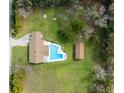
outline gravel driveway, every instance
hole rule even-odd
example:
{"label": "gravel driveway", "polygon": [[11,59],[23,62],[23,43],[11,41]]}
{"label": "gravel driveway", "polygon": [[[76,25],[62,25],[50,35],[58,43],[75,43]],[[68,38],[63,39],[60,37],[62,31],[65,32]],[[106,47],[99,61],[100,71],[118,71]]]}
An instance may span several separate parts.
{"label": "gravel driveway", "polygon": [[29,42],[30,36],[30,34],[28,34],[16,40],[12,38],[12,47],[19,46],[27,46]]}

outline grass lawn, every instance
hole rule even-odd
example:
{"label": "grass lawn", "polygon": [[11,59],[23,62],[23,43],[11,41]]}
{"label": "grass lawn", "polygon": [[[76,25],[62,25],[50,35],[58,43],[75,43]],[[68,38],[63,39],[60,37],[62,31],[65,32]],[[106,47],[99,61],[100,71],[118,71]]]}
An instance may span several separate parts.
{"label": "grass lawn", "polygon": [[[92,79],[90,77],[94,64],[91,60],[91,54],[90,56],[91,49],[88,47],[85,48],[85,59],[82,61],[74,61],[70,55],[67,60],[62,62],[54,63],[42,64],[34,65],[28,64],[27,47],[16,47],[14,48],[13,49],[13,65],[18,64],[24,66],[28,66],[32,68],[32,71],[26,75],[26,77],[24,89],[23,93],[41,93],[41,91],[44,93],[87,93],[87,86],[91,83]],[[73,52],[69,50],[65,52]],[[65,48],[66,50],[66,47]]]}
{"label": "grass lawn", "polygon": [[[59,44],[63,47],[63,50],[67,53],[68,57],[68,59],[64,61],[60,62],[53,63],[43,64],[34,65],[28,64],[28,47],[14,47],[12,50],[12,64],[14,65],[19,64],[17,65],[28,66],[32,68],[32,71],[26,75],[26,77],[24,89],[23,93],[87,93],[87,87],[91,82],[92,80],[90,75],[91,75],[94,64],[93,60],[92,62],[92,57],[91,52],[93,52],[91,45],[85,44],[85,59],[81,61],[77,61],[73,59],[73,44],[72,42],[66,43],[61,43],[57,38],[56,31],[59,26],[58,26],[57,22],[52,19],[52,18],[62,14],[65,15],[64,9],[60,8],[61,9],[47,9],[43,11],[40,14],[39,10],[35,11],[35,13],[24,21],[24,23],[21,28],[19,33],[18,33],[16,38],[17,38],[21,37],[30,32],[35,31],[41,31],[43,34],[45,39],[50,41],[55,42]],[[42,16],[43,14],[47,14],[48,17],[45,20]]]}
{"label": "grass lawn", "polygon": [[[59,10],[55,10],[54,8],[52,9],[48,9],[41,11],[43,10],[36,10],[33,14],[23,21],[22,27],[21,28],[19,32],[16,37],[16,39],[21,37],[28,33],[36,31],[41,31],[46,39],[50,40],[54,41],[52,40],[58,40],[55,38],[57,38],[56,34],[55,34],[58,28],[59,28],[58,25],[57,21],[53,20],[53,17],[57,17],[56,18],[59,16],[64,14],[65,13],[63,7],[62,9],[60,8]],[[43,18],[44,13],[45,14],[47,15],[47,18]],[[52,33],[54,34],[49,34]],[[61,9],[61,13],[60,11]],[[60,19],[56,19],[58,20]],[[42,12],[39,12],[40,11]]]}

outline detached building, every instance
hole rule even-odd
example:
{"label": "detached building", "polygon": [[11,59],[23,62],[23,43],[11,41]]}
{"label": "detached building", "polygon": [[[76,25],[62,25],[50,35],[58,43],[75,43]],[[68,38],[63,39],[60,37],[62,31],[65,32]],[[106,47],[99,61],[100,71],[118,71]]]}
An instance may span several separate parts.
{"label": "detached building", "polygon": [[80,42],[77,42],[75,46],[75,59],[81,60],[79,59],[84,59],[84,44]]}
{"label": "detached building", "polygon": [[32,32],[31,40],[29,42],[29,63],[34,63],[35,64],[39,63],[43,63],[44,59],[44,57],[49,55],[49,51],[48,46],[45,46],[44,44],[43,35],[39,32]]}

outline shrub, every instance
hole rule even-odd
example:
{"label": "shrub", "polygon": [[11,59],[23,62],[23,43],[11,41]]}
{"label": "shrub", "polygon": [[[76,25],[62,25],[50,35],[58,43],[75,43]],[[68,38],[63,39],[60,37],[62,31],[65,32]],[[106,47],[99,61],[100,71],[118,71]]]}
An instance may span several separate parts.
{"label": "shrub", "polygon": [[11,32],[13,36],[16,36],[17,32],[18,33],[21,26],[21,20],[19,14],[17,10],[16,0],[13,0],[12,4],[12,8],[11,19],[11,25],[10,23],[11,27]]}
{"label": "shrub", "polygon": [[57,35],[61,41],[67,42],[66,41],[74,42],[78,36],[80,32],[82,33],[85,26],[85,22],[84,21],[75,19],[73,20],[69,19],[71,20],[67,20],[69,21],[62,23],[63,22],[59,22],[60,27],[57,31]]}
{"label": "shrub", "polygon": [[71,22],[72,30],[73,32],[78,33],[82,32],[82,30],[85,26],[85,25],[84,21],[80,20],[74,20]]}
{"label": "shrub", "polygon": [[65,33],[66,32],[60,29],[58,30],[57,31],[57,35],[59,39],[60,40],[64,42],[66,42],[68,39],[68,35]]}
{"label": "shrub", "polygon": [[12,74],[10,78],[10,87],[12,92],[15,93],[21,93],[23,89],[23,85],[24,75],[24,71],[20,69],[17,71],[16,71],[13,73]]}

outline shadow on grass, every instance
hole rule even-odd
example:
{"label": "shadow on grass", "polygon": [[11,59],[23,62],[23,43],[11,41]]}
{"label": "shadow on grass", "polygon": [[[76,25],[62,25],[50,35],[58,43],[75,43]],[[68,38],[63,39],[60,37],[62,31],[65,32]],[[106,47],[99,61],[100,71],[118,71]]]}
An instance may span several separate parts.
{"label": "shadow on grass", "polygon": [[28,42],[27,51],[27,61],[29,64],[29,44]]}

